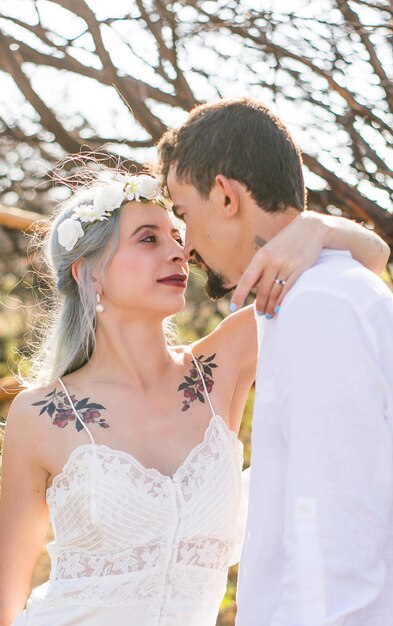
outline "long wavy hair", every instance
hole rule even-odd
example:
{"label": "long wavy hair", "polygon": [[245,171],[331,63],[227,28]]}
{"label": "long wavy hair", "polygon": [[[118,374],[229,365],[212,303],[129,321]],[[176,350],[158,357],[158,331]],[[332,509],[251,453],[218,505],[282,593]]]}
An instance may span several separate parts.
{"label": "long wavy hair", "polygon": [[[69,200],[59,205],[53,216],[49,229],[39,245],[39,250],[47,269],[45,277],[52,285],[49,304],[41,317],[45,320],[38,329],[39,339],[35,352],[28,360],[28,366],[19,372],[19,378],[24,386],[31,387],[48,385],[58,378],[77,370],[89,361],[95,349],[96,327],[96,293],[93,276],[94,269],[103,272],[111,260],[118,245],[119,227],[122,207],[114,211],[109,220],[94,222],[84,227],[84,236],[79,239],[71,251],[68,251],[58,243],[57,228],[65,219],[70,218],[75,208],[81,204],[92,204],[97,189],[111,182],[120,171],[100,168],[100,173],[94,176],[90,174],[88,183],[76,189]],[[80,277],[79,284],[72,277],[72,264],[81,258]],[[163,326],[168,340],[174,335],[171,323],[167,322]]]}

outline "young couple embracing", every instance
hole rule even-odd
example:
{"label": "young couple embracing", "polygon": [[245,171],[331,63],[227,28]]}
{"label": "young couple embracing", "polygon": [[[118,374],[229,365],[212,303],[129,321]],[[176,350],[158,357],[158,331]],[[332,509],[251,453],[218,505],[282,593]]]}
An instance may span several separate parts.
{"label": "young couple embracing", "polygon": [[[240,559],[237,626],[385,626],[391,623],[393,570],[393,462],[392,439],[393,401],[393,297],[379,277],[390,251],[377,235],[345,219],[307,213],[300,152],[283,124],[267,108],[252,99],[244,98],[196,107],[181,128],[167,132],[158,144],[161,178],[108,171],[75,193],[56,213],[45,243],[45,256],[54,278],[54,306],[51,324],[31,367],[28,388],[15,399],[7,421],[3,458],[3,482],[0,515],[0,626],[214,626],[226,585],[228,566]],[[217,299],[236,287],[230,306],[232,313],[211,334],[185,347],[168,343],[164,320],[183,309],[189,259],[199,264],[207,273],[206,293]],[[243,505],[248,493],[238,432],[247,395],[253,381],[257,380],[252,432],[252,453],[247,523]],[[53,530],[50,580],[29,595],[31,574],[51,519]],[[248,291],[257,288],[256,305],[241,308]],[[169,209],[161,187],[174,205]],[[185,241],[179,221],[185,222]]]}

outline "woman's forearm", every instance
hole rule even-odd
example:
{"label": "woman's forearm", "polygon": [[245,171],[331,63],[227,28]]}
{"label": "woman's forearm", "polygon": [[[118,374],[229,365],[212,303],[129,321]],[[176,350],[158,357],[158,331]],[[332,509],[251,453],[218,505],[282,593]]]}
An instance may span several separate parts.
{"label": "woman's forearm", "polygon": [[346,250],[350,251],[353,258],[375,273],[380,274],[384,269],[388,261],[390,253],[390,249],[386,242],[374,232],[351,220],[345,218],[319,214],[307,211],[302,215],[307,219],[316,217],[322,221],[324,225],[323,246],[326,248]]}
{"label": "woman's forearm", "polygon": [[[375,233],[349,219],[322,214],[311,211],[303,211],[292,220],[256,252],[249,265],[239,280],[231,301],[231,311],[242,306],[249,292],[257,286],[256,310],[261,314],[267,314],[267,319],[274,317],[287,293],[302,273],[316,263],[322,248],[349,250],[354,259],[375,273],[380,274],[384,269],[389,258],[390,250],[388,245]],[[277,285],[277,278],[284,279],[284,284]]]}

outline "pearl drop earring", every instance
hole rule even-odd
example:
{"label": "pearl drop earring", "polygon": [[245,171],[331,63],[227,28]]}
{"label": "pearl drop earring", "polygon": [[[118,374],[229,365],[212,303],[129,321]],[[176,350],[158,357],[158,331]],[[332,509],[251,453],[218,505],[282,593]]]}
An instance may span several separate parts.
{"label": "pearl drop earring", "polygon": [[96,301],[97,303],[95,308],[97,313],[102,313],[104,310],[104,306],[101,302],[101,297],[99,293],[96,293]]}

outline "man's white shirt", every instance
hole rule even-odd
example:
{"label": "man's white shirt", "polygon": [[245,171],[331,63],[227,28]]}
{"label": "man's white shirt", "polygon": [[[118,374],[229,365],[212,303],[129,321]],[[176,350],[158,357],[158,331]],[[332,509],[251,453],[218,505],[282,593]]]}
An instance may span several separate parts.
{"label": "man's white shirt", "polygon": [[323,251],[317,264],[302,275],[286,297],[279,313],[273,321],[258,317],[259,355],[253,423],[249,514],[239,574],[237,626],[393,626],[393,296],[381,280],[354,261],[348,252]]}

